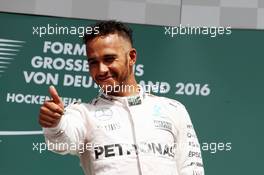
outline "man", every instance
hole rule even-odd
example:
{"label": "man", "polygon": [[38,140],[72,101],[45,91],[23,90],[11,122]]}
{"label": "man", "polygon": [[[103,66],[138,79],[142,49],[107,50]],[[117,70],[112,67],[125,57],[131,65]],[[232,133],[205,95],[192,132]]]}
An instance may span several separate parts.
{"label": "man", "polygon": [[[115,175],[119,174],[132,175],[203,175],[204,173],[200,149],[198,141],[189,116],[184,106],[177,101],[162,97],[158,97],[144,92],[144,88],[138,86],[133,71],[137,56],[136,50],[133,46],[131,30],[125,25],[119,22],[111,21],[105,21],[95,25],[99,27],[99,34],[93,34],[85,36],[90,75],[103,91],[90,104],[82,103],[78,103],[72,104],[65,108],[55,88],[51,86],[49,90],[52,100],[45,102],[40,109],[39,122],[44,129],[45,138],[48,144],[79,145],[72,149],[68,146],[60,147],[53,146],[55,152],[62,154],[72,153],[71,154],[79,155],[82,167],[86,175]],[[80,145],[86,145],[84,149],[78,149]]]}

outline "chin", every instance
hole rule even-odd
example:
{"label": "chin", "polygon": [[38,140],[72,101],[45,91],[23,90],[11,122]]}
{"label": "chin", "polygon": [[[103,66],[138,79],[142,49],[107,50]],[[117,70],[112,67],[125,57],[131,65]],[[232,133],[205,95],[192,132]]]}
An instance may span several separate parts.
{"label": "chin", "polygon": [[100,87],[102,89],[105,91],[109,91],[108,92],[113,90],[115,85],[116,86],[120,83],[113,81],[102,81],[104,82],[101,81],[97,83]]}

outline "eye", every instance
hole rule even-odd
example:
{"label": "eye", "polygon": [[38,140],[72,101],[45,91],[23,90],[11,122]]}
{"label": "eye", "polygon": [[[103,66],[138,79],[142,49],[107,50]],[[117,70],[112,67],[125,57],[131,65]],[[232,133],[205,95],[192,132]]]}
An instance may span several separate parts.
{"label": "eye", "polygon": [[104,58],[104,61],[107,63],[112,63],[115,59],[115,57],[113,56],[108,56]]}
{"label": "eye", "polygon": [[92,66],[90,65],[94,65],[98,62],[97,61],[93,59],[89,59],[88,62],[89,65]]}

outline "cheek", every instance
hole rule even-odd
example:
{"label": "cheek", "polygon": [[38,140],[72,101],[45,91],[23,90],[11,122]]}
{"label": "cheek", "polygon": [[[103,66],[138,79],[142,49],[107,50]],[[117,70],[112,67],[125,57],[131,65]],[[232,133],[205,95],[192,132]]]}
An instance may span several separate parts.
{"label": "cheek", "polygon": [[115,67],[109,67],[110,73],[112,76],[116,77],[120,76],[120,72],[119,68]]}
{"label": "cheek", "polygon": [[118,61],[120,62],[115,62],[109,66],[109,70],[111,71],[112,75],[113,75],[120,78],[120,77],[124,78],[122,77],[127,76],[127,72],[129,71],[129,65],[128,61]]}
{"label": "cheek", "polygon": [[90,76],[94,78],[96,74],[96,69],[95,68],[91,68],[90,66],[89,71]]}

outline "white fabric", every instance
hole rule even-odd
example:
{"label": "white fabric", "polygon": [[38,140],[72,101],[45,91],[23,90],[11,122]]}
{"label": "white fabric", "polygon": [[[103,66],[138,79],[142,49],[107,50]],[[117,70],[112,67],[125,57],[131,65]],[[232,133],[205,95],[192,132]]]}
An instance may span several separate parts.
{"label": "white fabric", "polygon": [[[59,124],[56,128],[43,128],[47,144],[57,144],[57,147],[53,146],[53,151],[62,154],[68,153],[78,155],[80,158],[81,165],[86,175],[118,175],[122,174],[127,175],[204,175],[203,164],[199,144],[189,116],[184,106],[177,101],[162,97],[160,97],[141,92],[140,96],[126,97],[115,97],[102,94],[97,97],[90,104],[82,103],[72,104],[68,106]],[[59,143],[69,146],[58,147]],[[78,150],[74,145],[80,145]]]}

